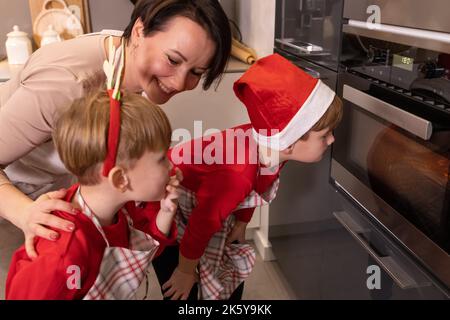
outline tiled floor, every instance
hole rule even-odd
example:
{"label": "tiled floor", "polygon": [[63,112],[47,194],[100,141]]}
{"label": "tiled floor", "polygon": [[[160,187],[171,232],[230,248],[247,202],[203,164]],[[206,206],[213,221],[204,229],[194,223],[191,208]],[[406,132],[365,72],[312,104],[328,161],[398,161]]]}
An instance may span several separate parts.
{"label": "tiled floor", "polygon": [[[248,300],[267,300],[290,299],[294,297],[286,281],[281,274],[276,262],[263,262],[258,254],[254,270],[246,282],[243,299]],[[0,299],[4,299],[4,292],[6,277],[12,253],[23,243],[23,238],[20,231],[6,221],[0,221]],[[148,299],[161,299],[160,289],[156,277],[152,269],[150,275]]]}

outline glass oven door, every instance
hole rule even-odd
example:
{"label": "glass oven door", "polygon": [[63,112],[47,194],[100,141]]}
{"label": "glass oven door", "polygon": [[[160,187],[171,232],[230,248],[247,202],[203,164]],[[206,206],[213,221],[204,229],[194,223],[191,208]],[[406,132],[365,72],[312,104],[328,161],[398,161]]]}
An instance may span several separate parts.
{"label": "glass oven door", "polygon": [[[428,102],[426,96],[420,96],[387,80],[392,71],[385,75],[376,72],[385,79],[381,80],[361,72],[361,68],[348,69],[340,74],[338,80],[338,93],[344,100],[344,118],[335,133],[336,139],[333,149],[332,177],[338,186],[367,211],[371,219],[382,226],[391,236],[400,241],[409,252],[442,281],[448,287],[450,283],[450,220],[450,186],[449,182],[450,162],[450,112],[444,107],[441,112],[436,108],[436,100]],[[383,72],[393,67],[382,65]]]}

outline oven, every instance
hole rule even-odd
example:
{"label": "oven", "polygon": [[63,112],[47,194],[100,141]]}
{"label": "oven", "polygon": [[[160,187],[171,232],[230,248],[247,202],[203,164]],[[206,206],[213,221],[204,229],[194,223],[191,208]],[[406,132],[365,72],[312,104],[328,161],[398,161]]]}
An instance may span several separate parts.
{"label": "oven", "polygon": [[[274,50],[334,89],[344,102],[344,119],[335,132],[336,139],[331,152],[327,152],[321,162],[314,164],[288,163],[281,173],[279,191],[269,210],[269,239],[274,256],[292,297],[302,299],[449,299],[450,262],[449,257],[449,201],[450,89],[449,85],[450,51],[448,10],[435,10],[449,6],[444,0],[417,1],[413,0],[277,0]],[[364,22],[377,10],[381,19],[376,29]]]}
{"label": "oven", "polygon": [[[450,26],[447,15],[443,13],[448,4],[438,0],[426,1],[359,1],[346,0],[344,8],[344,21],[337,86],[337,92],[344,102],[344,116],[342,122],[335,132],[336,140],[333,147],[331,166],[331,183],[351,205],[333,213],[339,222],[370,256],[369,263],[381,267],[389,286],[415,290],[419,292],[434,292],[431,297],[449,297],[450,277],[450,90]],[[368,5],[376,5],[380,11],[381,23],[376,26],[366,23]]]}

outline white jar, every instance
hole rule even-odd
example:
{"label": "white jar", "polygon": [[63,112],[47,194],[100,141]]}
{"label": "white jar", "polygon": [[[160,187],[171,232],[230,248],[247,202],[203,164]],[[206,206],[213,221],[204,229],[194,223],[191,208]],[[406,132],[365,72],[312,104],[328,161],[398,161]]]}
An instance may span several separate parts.
{"label": "white jar", "polygon": [[61,40],[60,36],[57,31],[54,30],[53,25],[49,25],[48,28],[43,34],[40,45],[42,47],[48,44],[56,42],[61,42]]}
{"label": "white jar", "polygon": [[18,26],[16,24],[13,28],[13,31],[7,34],[6,48],[8,59],[9,64],[17,65],[25,64],[32,52],[32,48],[30,39],[28,37],[27,33],[20,31]]}

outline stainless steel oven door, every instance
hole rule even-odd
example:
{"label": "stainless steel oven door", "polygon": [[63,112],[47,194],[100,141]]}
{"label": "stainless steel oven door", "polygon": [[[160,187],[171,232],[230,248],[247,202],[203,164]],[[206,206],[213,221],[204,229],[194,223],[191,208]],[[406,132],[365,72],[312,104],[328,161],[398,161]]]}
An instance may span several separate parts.
{"label": "stainless steel oven door", "polygon": [[446,126],[450,124],[446,119],[437,120],[433,117],[422,117],[404,108],[405,104],[414,105],[413,99],[410,104],[408,95],[393,93],[396,89],[383,88],[377,80],[348,73],[339,74],[338,93],[344,100],[344,118],[335,133],[336,141],[333,150],[331,176],[337,187],[346,194],[366,212],[368,217],[391,237],[400,243],[413,258],[441,282],[448,289],[450,285],[450,270],[449,209],[450,132]]}
{"label": "stainless steel oven door", "polygon": [[[384,228],[380,228],[378,223],[374,221],[373,216],[366,214],[365,210],[355,203],[354,199],[347,194],[342,186],[336,184],[336,191],[333,199],[334,217],[339,224],[353,240],[355,246],[351,247],[349,242],[347,248],[352,251],[353,264],[349,263],[346,270],[357,273],[363,271],[367,280],[363,282],[367,291],[360,290],[359,298],[365,298],[368,294],[371,299],[394,299],[450,299],[450,294],[448,289],[432,276],[428,275],[418,263],[404,249],[398,242],[384,232]],[[348,275],[345,277],[354,282],[353,285],[361,288],[362,284],[355,281],[354,277]],[[350,183],[359,184],[351,177],[347,177]],[[343,256],[348,256],[348,252],[339,252]],[[334,163],[333,170],[339,170]]]}

